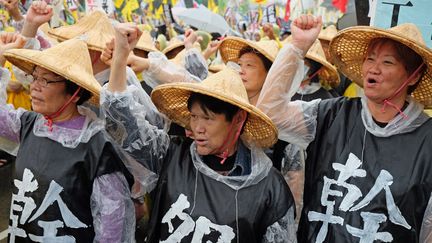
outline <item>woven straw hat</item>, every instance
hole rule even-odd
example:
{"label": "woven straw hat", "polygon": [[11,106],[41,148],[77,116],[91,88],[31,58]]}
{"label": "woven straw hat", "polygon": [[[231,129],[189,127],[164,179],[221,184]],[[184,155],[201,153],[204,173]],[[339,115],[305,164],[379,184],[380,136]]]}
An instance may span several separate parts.
{"label": "woven straw hat", "polygon": [[163,51],[161,52],[167,56],[169,56],[170,52],[179,47],[183,47],[182,49],[184,49],[184,43],[184,42],[177,39],[173,39],[168,45],[165,49],[161,50]]}
{"label": "woven straw hat", "polygon": [[237,37],[226,37],[222,42],[219,48],[221,54],[222,60],[226,63],[229,61],[238,62],[239,54],[242,49],[246,47],[250,47],[256,50],[262,54],[272,62],[274,62],[275,59],[279,50],[279,47],[276,41],[272,40],[265,40],[257,42],[254,42]]}
{"label": "woven straw hat", "polygon": [[317,39],[312,46],[310,48],[305,56],[305,58],[307,58],[317,62],[321,64],[323,66],[322,67],[318,75],[321,83],[325,86],[330,86],[334,88],[334,87],[338,86],[340,82],[340,78],[337,69],[330,63],[326,59],[324,51],[319,41]]}
{"label": "woven straw hat", "polygon": [[103,11],[97,10],[88,15],[84,17],[77,23],[73,25],[56,28],[49,31],[49,35],[56,37],[59,41],[63,41],[74,38],[78,36],[84,35],[84,39],[87,44],[89,49],[98,51],[102,51],[105,47],[107,42],[111,41],[114,37],[115,31],[112,25],[111,21]]}
{"label": "woven straw hat", "polygon": [[210,76],[201,83],[185,83],[185,82],[160,85],[154,89],[151,96],[154,103],[162,113],[166,114],[170,119],[184,127],[189,127],[190,117],[190,113],[187,107],[187,102],[192,92],[198,93],[210,96],[237,106],[249,113],[243,129],[242,138],[249,142],[253,143],[260,147],[269,147],[275,143],[277,139],[277,129],[269,118],[257,108],[249,103],[246,91],[238,73],[230,68],[227,68],[215,74]]}
{"label": "woven straw hat", "polygon": [[222,71],[225,67],[226,69],[226,65],[224,64],[213,64],[208,67],[209,73],[214,73],[212,74]]}
{"label": "woven straw hat", "polygon": [[97,80],[94,78],[93,73],[90,56],[85,42],[78,39],[72,39],[67,41],[63,42],[43,51],[24,49],[16,49],[8,50],[3,54],[7,60],[28,74],[32,74],[36,66],[39,66],[55,73],[69,80],[93,94],[92,100],[91,101],[96,104],[99,104],[99,95],[101,87]]}
{"label": "woven straw hat", "polygon": [[144,30],[142,33],[142,34],[135,47],[137,49],[142,50],[147,52],[158,51],[154,45],[153,42],[152,38],[149,32]]}
{"label": "woven straw hat", "polygon": [[319,33],[318,39],[330,42],[334,37],[335,36],[337,35],[338,31],[335,25],[329,25]]}
{"label": "woven straw hat", "polygon": [[421,56],[427,67],[427,68],[419,84],[412,94],[416,99],[427,107],[432,107],[432,51],[426,46],[421,33],[415,25],[411,24],[403,24],[386,30],[368,26],[361,26],[348,28],[341,31],[336,35],[330,44],[330,52],[334,59],[335,64],[344,75],[355,82],[362,87],[363,86],[362,69],[363,61],[367,52],[368,45],[372,39],[379,38],[388,38],[403,44],[411,49]]}

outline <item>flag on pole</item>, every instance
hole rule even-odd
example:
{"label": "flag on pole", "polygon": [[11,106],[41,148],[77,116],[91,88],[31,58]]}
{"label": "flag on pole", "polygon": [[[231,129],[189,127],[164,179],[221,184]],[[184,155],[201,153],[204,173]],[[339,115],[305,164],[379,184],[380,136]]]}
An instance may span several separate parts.
{"label": "flag on pole", "polygon": [[286,6],[285,7],[285,11],[284,20],[287,21],[289,20],[290,16],[290,1],[292,0],[287,0]]}
{"label": "flag on pole", "polygon": [[332,2],[333,6],[340,10],[343,13],[347,12],[346,11],[348,0],[332,0]]}

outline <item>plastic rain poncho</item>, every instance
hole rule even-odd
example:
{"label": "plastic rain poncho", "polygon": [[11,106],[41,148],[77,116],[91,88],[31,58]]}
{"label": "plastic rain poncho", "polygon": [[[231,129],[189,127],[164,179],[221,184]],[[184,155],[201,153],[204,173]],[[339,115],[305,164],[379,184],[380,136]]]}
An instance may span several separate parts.
{"label": "plastic rain poncho", "polygon": [[[156,174],[160,173],[163,167],[163,162],[171,145],[170,138],[167,133],[169,122],[161,123],[154,123],[155,117],[165,117],[161,114],[157,115],[157,110],[146,93],[142,89],[129,85],[125,91],[121,92],[110,92],[106,85],[102,88],[101,95],[101,109],[108,124],[112,124],[115,129],[107,128],[110,133],[114,133],[117,141],[128,154]],[[237,191],[256,185],[266,177],[272,167],[272,162],[264,153],[261,148],[250,147],[252,171],[250,175],[237,177],[222,176],[211,169],[202,162],[201,157],[197,154],[195,144],[191,144],[189,152],[196,172],[218,181]],[[294,215],[294,208],[292,205],[284,216],[268,228],[262,242],[296,242]],[[160,80],[182,81],[188,82],[192,81],[186,70],[165,68],[166,59],[160,57],[160,63],[154,63],[153,66],[159,67],[155,69],[150,68],[155,76],[157,74]],[[151,188],[155,185],[148,185],[147,188]]]}
{"label": "plastic rain poncho", "polygon": [[[95,234],[95,241],[102,242],[115,239],[119,242],[134,242],[134,233],[135,225],[134,206],[130,198],[130,194],[129,185],[124,175],[118,171],[95,178],[91,195],[90,207],[93,217],[93,223]],[[67,149],[73,149],[81,144],[86,143],[96,134],[104,131],[105,127],[103,121],[98,119],[92,111],[84,107],[79,107],[78,112],[86,118],[82,129],[71,129],[53,124],[52,131],[47,130],[46,120],[41,114],[37,115],[32,131],[35,137],[46,138],[57,142]],[[0,68],[0,149],[7,151],[9,153],[16,155],[18,151],[20,143],[20,132],[22,128],[21,117],[28,112],[20,108],[15,110],[12,105],[6,103],[6,87],[11,75],[8,70],[4,68]],[[110,231],[105,227],[108,223],[114,231]]]}
{"label": "plastic rain poncho", "polygon": [[[305,149],[315,140],[317,133],[321,134],[327,131],[317,130],[317,123],[319,119],[326,119],[326,117],[318,117],[318,111],[321,105],[325,101],[315,100],[310,102],[290,101],[293,94],[298,88],[301,81],[304,67],[301,51],[291,45],[287,45],[280,52],[271,68],[263,87],[257,106],[259,108],[270,117],[279,129],[279,138],[288,142],[296,144]],[[405,120],[400,113],[384,127],[376,125],[368,109],[367,103],[367,98],[362,97],[361,102],[362,106],[359,118],[366,130],[364,133],[363,144],[363,148],[357,148],[361,153],[362,157],[367,155],[362,152],[368,145],[364,143],[369,138],[381,141],[379,137],[397,140],[398,136],[409,134],[423,126],[430,119],[422,112],[423,107],[410,97],[407,100],[408,105],[403,112],[409,117]],[[432,236],[432,220],[431,207],[432,199],[430,199],[425,210],[421,230],[417,234],[420,238],[420,242],[429,242]],[[306,169],[307,171],[309,158],[315,155],[308,153],[308,159],[306,162]],[[327,99],[325,105],[333,103],[340,104]],[[312,237],[311,235],[302,235],[301,231],[298,236],[307,237]],[[314,183],[306,181],[311,178],[305,177],[305,183]],[[307,222],[307,215],[302,215]],[[335,240],[343,241],[343,239],[332,238]],[[339,102],[345,102],[342,97]],[[320,145],[314,142],[314,146],[320,146]],[[337,149],[335,144],[331,149]],[[315,151],[321,154],[325,151]],[[320,228],[314,228],[315,232]],[[326,141],[321,145],[325,146]],[[374,145],[369,142],[369,146]],[[411,155],[415,157],[416,153]],[[324,235],[314,237],[322,237]]]}
{"label": "plastic rain poncho", "polygon": [[192,48],[188,50],[187,49],[184,57],[181,61],[180,65],[177,65],[172,62],[168,60],[164,54],[159,52],[150,52],[148,56],[149,64],[149,68],[145,71],[142,74],[145,81],[151,88],[153,88],[161,84],[175,82],[199,82],[204,79],[208,76],[208,69],[207,64],[202,55],[196,48]]}

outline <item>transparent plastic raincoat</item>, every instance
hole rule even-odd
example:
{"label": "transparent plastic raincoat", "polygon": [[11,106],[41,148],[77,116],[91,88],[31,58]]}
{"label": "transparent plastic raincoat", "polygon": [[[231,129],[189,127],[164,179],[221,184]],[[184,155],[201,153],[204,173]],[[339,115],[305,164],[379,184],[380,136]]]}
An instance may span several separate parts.
{"label": "transparent plastic raincoat", "polygon": [[[135,221],[134,212],[134,206],[130,198],[130,184],[127,180],[128,172],[121,169],[105,169],[97,167],[92,168],[96,174],[93,182],[89,182],[91,186],[87,192],[80,190],[78,194],[89,193],[89,205],[82,207],[91,209],[91,214],[76,216],[84,212],[79,209],[86,198],[73,198],[69,192],[74,189],[74,184],[87,185],[72,174],[66,175],[61,174],[62,170],[69,165],[64,161],[76,161],[77,158],[64,157],[58,161],[46,161],[45,165],[36,163],[36,161],[45,161],[41,156],[51,153],[52,156],[66,156],[73,151],[82,151],[83,147],[93,146],[94,140],[103,141],[95,143],[110,144],[104,136],[105,123],[96,117],[95,113],[84,107],[78,107],[78,111],[84,118],[83,127],[79,129],[60,124],[54,123],[51,131],[46,125],[46,120],[43,115],[21,109],[15,110],[12,105],[6,105],[6,86],[10,78],[10,73],[6,68],[0,68],[0,148],[12,154],[17,156],[17,171],[24,170],[23,176],[17,173],[16,178],[23,177],[23,182],[27,179],[33,180],[30,185],[36,184],[36,188],[32,187],[20,188],[28,183],[21,184],[15,179],[15,186],[18,190],[17,194],[13,194],[11,205],[11,239],[21,240],[25,236],[19,227],[27,227],[26,224],[34,220],[38,220],[40,227],[45,227],[42,221],[57,214],[60,209],[65,225],[60,221],[54,221],[62,224],[56,226],[59,234],[69,235],[72,231],[67,231],[62,226],[76,229],[78,233],[73,234],[76,239],[81,242],[92,241],[91,234],[96,242],[105,242],[109,241],[124,242],[134,242]],[[46,204],[54,196],[56,192],[47,193],[43,202],[41,201],[44,194],[43,190],[47,185],[45,181],[60,175],[61,179],[51,180],[50,189],[57,188],[59,193],[63,191],[56,200],[59,206],[58,211]],[[107,159],[107,166],[118,166],[121,162],[120,157]],[[52,147],[45,147],[38,151],[40,144],[54,144],[56,148]],[[32,150],[32,144],[22,138],[29,138],[33,141],[38,141]],[[27,190],[26,194],[33,192],[33,198],[25,196],[20,190]],[[55,238],[54,242],[68,242],[65,235],[65,239]],[[88,228],[90,233],[79,233],[81,228]],[[16,202],[26,202],[23,210]],[[61,183],[63,179],[71,181],[66,185]],[[72,200],[75,208],[68,204],[68,200]],[[111,150],[112,155],[117,155],[113,146]],[[53,167],[43,168],[53,162]],[[33,228],[30,233],[41,231]],[[28,214],[34,217],[26,221]],[[26,164],[30,165],[34,169],[29,169]],[[96,155],[102,151],[93,151]],[[45,204],[46,212],[42,212]],[[47,227],[45,233],[50,234]],[[77,176],[85,174],[81,172]],[[20,218],[21,222],[15,222]],[[24,144],[25,149],[20,145]],[[17,215],[17,211],[22,213]],[[37,214],[40,218],[35,218]],[[57,235],[53,233],[52,237]]]}
{"label": "transparent plastic raincoat", "polygon": [[279,138],[299,146],[307,151],[305,175],[304,207],[302,212],[298,234],[300,242],[355,242],[368,239],[389,242],[429,242],[431,238],[431,210],[432,170],[431,165],[432,155],[430,151],[432,131],[432,122],[423,112],[423,106],[410,97],[406,101],[408,105],[403,112],[409,117],[405,119],[400,113],[384,127],[378,126],[374,121],[366,105],[367,97],[353,99],[338,98],[323,101],[317,100],[309,102],[289,101],[301,83],[304,66],[302,52],[292,45],[287,45],[279,53],[265,81],[257,106],[273,120],[279,130]]}
{"label": "transparent plastic raincoat", "polygon": [[145,81],[152,89],[159,85],[164,83],[177,82],[199,82],[204,79],[208,76],[208,71],[207,62],[199,51],[195,48],[188,49],[190,50],[185,50],[185,54],[184,56],[177,65],[167,59],[167,58],[163,53],[159,52],[150,52],[148,56],[149,64],[148,70],[144,71],[142,74]]}
{"label": "transparent plastic raincoat", "polygon": [[[263,201],[256,200],[261,194],[270,195],[272,190],[268,188],[270,194],[255,188],[259,188],[270,181],[275,184],[269,188],[281,188],[286,186],[284,181],[274,181],[275,176],[270,176],[275,171],[270,160],[261,149],[247,144],[243,142],[245,149],[236,156],[250,159],[252,169],[250,175],[240,176],[223,176],[208,167],[197,153],[195,144],[178,137],[170,138],[167,132],[170,122],[164,115],[159,114],[148,96],[142,89],[129,85],[124,92],[110,92],[105,85],[101,92],[101,109],[108,124],[113,124],[113,129],[107,128],[122,146],[129,155],[141,163],[158,178],[159,182],[158,186],[159,190],[178,190],[173,194],[156,192],[155,206],[150,221],[151,228],[150,241],[158,241],[168,236],[167,241],[172,240],[190,239],[193,230],[195,240],[209,233],[201,227],[213,225],[215,230],[221,233],[220,240],[237,238],[237,242],[255,242],[254,235],[261,233],[261,242],[296,242],[296,236],[294,227],[294,205],[287,199]],[[265,213],[271,218],[278,214],[272,210],[279,211],[280,217],[273,221],[261,232],[246,233],[241,226],[245,224],[246,219],[242,218],[242,214],[254,215],[254,210],[249,211],[247,203],[252,201],[258,205],[268,205],[269,211]],[[200,211],[210,205],[219,204],[218,200],[202,194],[202,184],[213,183],[211,187],[216,187],[220,193],[225,193],[226,203],[230,202],[229,206],[220,205],[214,209],[212,205],[208,213],[217,212],[215,217],[234,217],[233,228],[223,225],[217,225],[211,222],[211,216],[200,216]],[[169,213],[165,216],[158,214],[170,207],[160,197],[177,197],[181,193],[176,204],[193,205],[190,213],[195,219],[199,218],[196,222],[188,215],[179,216],[185,222],[175,230],[171,224],[165,220]],[[161,64],[166,62],[162,61],[157,64],[157,72],[151,69],[158,77],[158,84],[169,81],[191,81],[190,77],[187,71]],[[170,224],[169,235],[161,236],[159,226],[166,223]],[[260,224],[269,220],[255,218],[253,223]],[[187,171],[191,177],[182,176],[180,171]],[[153,181],[147,188],[154,188],[157,181]],[[184,170],[175,168],[181,164],[185,165]],[[184,227],[188,227],[192,231],[184,231]],[[182,178],[179,182],[173,178]],[[221,209],[234,211],[225,212]]]}

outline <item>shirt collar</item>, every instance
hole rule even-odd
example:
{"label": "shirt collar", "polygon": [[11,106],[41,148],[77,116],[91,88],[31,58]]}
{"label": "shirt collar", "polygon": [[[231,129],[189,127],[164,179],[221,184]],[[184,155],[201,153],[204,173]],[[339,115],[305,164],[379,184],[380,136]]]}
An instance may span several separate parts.
{"label": "shirt collar", "polygon": [[250,150],[239,140],[236,157],[233,168],[232,169],[228,174],[230,176],[242,176],[249,175],[251,172],[251,159]]}

